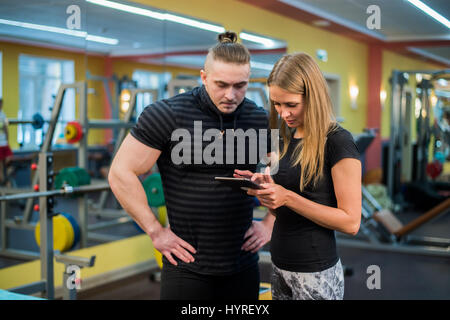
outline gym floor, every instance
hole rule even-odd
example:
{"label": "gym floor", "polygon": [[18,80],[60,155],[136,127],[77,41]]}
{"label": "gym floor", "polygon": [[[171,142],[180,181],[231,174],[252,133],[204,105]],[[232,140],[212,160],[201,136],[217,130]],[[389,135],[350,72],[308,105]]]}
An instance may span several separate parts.
{"label": "gym floor", "polygon": [[[419,299],[448,300],[450,296],[450,259],[437,257],[381,252],[370,250],[338,247],[342,262],[353,270],[353,275],[345,277],[345,294],[344,299],[351,300],[406,300]],[[151,273],[144,273],[139,275],[87,291],[78,293],[78,299],[87,300],[105,299],[110,300],[150,300],[159,299],[159,293],[160,285],[157,281],[151,280]],[[381,288],[369,290],[366,284],[368,277],[367,266],[377,264],[381,271]],[[271,265],[266,263],[260,263],[261,280],[265,282],[270,282]]]}
{"label": "gym floor", "polygon": [[[343,265],[352,270],[354,274],[345,276],[345,298],[350,300],[411,299],[450,299],[450,258],[426,255],[400,253],[345,247],[338,243],[338,249]],[[114,300],[159,300],[160,283],[152,279],[150,271],[138,275],[78,293],[78,300],[95,300],[99,299]],[[422,227],[414,231],[413,235],[441,237],[447,237],[450,233],[450,217],[447,212],[430,221]],[[13,231],[9,238],[16,248],[23,249],[38,250],[31,232],[23,231]],[[380,289],[368,289],[367,282],[370,275],[366,269],[371,265],[377,265],[380,269]],[[125,237],[139,234],[133,224],[128,224],[108,229],[104,232]],[[77,212],[75,199],[63,198],[58,201],[56,209],[68,212]],[[270,282],[271,264],[260,262],[261,282]],[[409,212],[396,215],[403,223],[407,223],[421,214],[416,212]],[[0,257],[0,268],[14,265],[23,261]],[[8,213],[11,217],[20,212],[18,207]],[[99,221],[96,216],[90,217],[91,222]],[[90,241],[89,246],[100,244],[98,242]]]}

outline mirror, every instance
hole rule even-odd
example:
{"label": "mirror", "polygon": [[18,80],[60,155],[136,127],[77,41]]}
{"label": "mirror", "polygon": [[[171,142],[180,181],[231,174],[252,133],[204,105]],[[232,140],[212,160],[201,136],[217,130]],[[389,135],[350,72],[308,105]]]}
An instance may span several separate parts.
{"label": "mirror", "polygon": [[[167,98],[186,91],[201,84],[200,75],[208,49],[216,44],[218,34],[224,31],[224,27],[213,21],[207,21],[170,12],[129,1],[79,0],[33,0],[2,0],[0,4],[0,52],[3,83],[4,112],[11,121],[9,129],[9,141],[15,157],[26,159],[26,165],[15,173],[14,183],[18,186],[16,181],[24,181],[23,187],[29,188],[38,181],[36,175],[30,172],[29,164],[37,159],[37,151],[42,150],[47,138],[52,139],[48,149],[54,153],[56,172],[67,167],[78,166],[84,168],[90,175],[93,182],[107,177],[107,168],[122,139],[147,105],[159,99]],[[247,97],[268,110],[268,94],[265,83],[274,63],[286,52],[286,42],[255,33],[250,30],[232,30],[237,32],[243,44],[249,48],[252,57],[251,66],[251,77]],[[85,247],[92,243],[115,240],[121,238],[110,233],[101,233],[97,225],[89,223],[89,233],[87,237],[88,222],[94,214],[97,218],[114,220],[129,217],[119,210],[119,206],[112,210],[107,193],[103,192],[100,196],[83,197],[75,201],[73,213],[80,225],[82,235],[78,247]],[[32,210],[33,201],[28,201],[23,209],[10,212],[27,220],[37,222],[39,215]],[[41,127],[37,128],[31,121],[38,112],[43,120]],[[28,250],[32,241],[27,235],[18,246]],[[69,143],[67,137],[73,128],[77,143]],[[74,121],[78,122],[83,130],[78,132],[76,128],[67,124]],[[85,138],[76,135],[82,131]],[[64,94],[59,90],[65,86]]]}

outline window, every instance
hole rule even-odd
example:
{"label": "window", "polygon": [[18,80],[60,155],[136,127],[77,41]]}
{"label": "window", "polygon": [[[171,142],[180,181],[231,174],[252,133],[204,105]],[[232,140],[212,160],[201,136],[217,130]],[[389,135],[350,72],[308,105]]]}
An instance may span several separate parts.
{"label": "window", "polygon": [[[163,73],[152,72],[141,70],[135,70],[132,76],[132,80],[137,81],[137,88],[147,88],[154,89],[158,90],[158,94],[157,101],[167,97],[167,93],[165,88],[171,77],[171,74],[167,72]],[[136,106],[136,116],[138,117],[145,107],[155,101],[155,97],[153,97],[148,93],[137,95]]]}
{"label": "window", "polygon": [[329,89],[330,98],[332,103],[333,109],[334,114],[338,122],[343,122],[344,120],[341,113],[340,100],[340,78],[338,75],[330,74],[324,74],[325,79],[328,85]]}
{"label": "window", "polygon": [[246,94],[246,98],[247,98],[253,101],[256,105],[264,108],[268,111],[270,111],[270,107],[268,99],[268,87],[266,86],[262,83],[254,82],[256,83],[250,83],[247,90]]}
{"label": "window", "polygon": [[[18,119],[31,119],[35,113],[40,113],[44,119],[49,120],[51,116],[52,109],[56,95],[61,83],[74,83],[74,62],[71,61],[36,57],[25,55],[20,55],[19,60],[19,104]],[[17,137],[18,142],[21,147],[28,149],[37,149],[43,143],[44,137],[48,124],[45,124],[43,128],[36,130],[30,125],[19,125]],[[59,136],[64,135],[64,126],[66,121],[70,121],[75,119],[75,94],[74,90],[68,90],[65,94],[57,126],[54,133],[53,144]]]}

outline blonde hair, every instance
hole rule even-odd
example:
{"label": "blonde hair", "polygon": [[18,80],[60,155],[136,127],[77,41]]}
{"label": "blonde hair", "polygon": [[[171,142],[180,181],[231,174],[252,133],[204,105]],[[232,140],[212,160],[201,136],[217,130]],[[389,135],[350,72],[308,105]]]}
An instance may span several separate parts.
{"label": "blonde hair", "polygon": [[205,71],[207,68],[207,61],[216,60],[228,63],[243,64],[250,64],[250,54],[247,48],[243,45],[237,42],[238,37],[236,33],[228,31],[218,35],[218,43],[213,47],[209,49],[205,62]]}
{"label": "blonde hair", "polygon": [[[292,93],[302,94],[303,100],[303,139],[297,146],[292,156],[292,166],[301,165],[300,190],[301,192],[311,181],[315,187],[322,175],[324,165],[325,145],[328,133],[338,127],[333,113],[331,100],[329,95],[328,86],[316,62],[308,55],[304,53],[287,54],[278,60],[270,74],[267,81],[268,86],[277,86]],[[272,100],[271,99],[270,124],[271,129],[279,129],[284,143],[283,149],[280,155],[280,159],[285,156],[290,142],[291,136],[289,129],[283,120],[279,126],[280,121]]]}

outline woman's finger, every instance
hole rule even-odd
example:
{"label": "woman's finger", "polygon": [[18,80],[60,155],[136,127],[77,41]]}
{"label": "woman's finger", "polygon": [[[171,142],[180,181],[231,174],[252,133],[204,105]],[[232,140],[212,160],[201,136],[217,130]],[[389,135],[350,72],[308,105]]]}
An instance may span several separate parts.
{"label": "woman's finger", "polygon": [[[240,177],[250,178],[254,175],[253,174],[251,171],[247,170],[241,170],[235,169],[234,172],[233,176],[236,177],[237,177],[241,176]],[[238,176],[235,175],[239,175],[240,176]]]}
{"label": "woman's finger", "polygon": [[265,169],[264,178],[264,182],[269,183],[274,183],[274,182],[270,174],[270,168],[268,165]]}
{"label": "woman's finger", "polygon": [[268,195],[273,193],[273,189],[268,186],[264,187],[264,185],[260,185],[264,188],[262,189],[254,189],[254,192],[256,196],[261,196]]}

